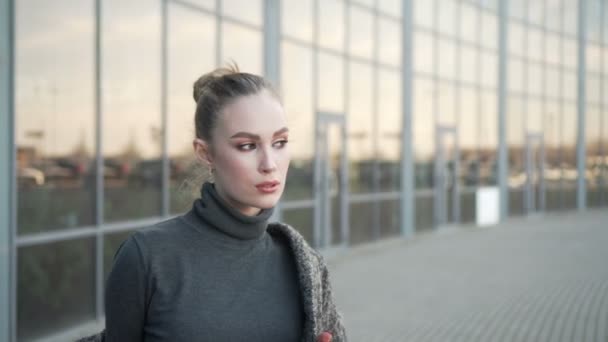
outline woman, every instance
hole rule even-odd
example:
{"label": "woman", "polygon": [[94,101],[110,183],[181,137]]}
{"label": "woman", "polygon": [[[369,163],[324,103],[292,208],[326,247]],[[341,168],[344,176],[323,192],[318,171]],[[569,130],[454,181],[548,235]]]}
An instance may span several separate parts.
{"label": "woman", "polygon": [[134,233],[122,245],[115,257],[113,268],[108,277],[105,296],[106,330],[87,340],[131,341],[346,341],[345,331],[333,300],[326,266],[321,258],[292,227],[279,223],[267,223],[283,191],[290,158],[287,146],[289,132],[283,107],[276,92],[268,82],[260,76],[239,72],[236,67],[218,69],[199,78],[194,85],[194,98],[197,104],[195,116],[196,137],[193,142],[195,156],[212,174],[214,182],[203,183],[200,198],[195,201],[191,210],[185,214]]}

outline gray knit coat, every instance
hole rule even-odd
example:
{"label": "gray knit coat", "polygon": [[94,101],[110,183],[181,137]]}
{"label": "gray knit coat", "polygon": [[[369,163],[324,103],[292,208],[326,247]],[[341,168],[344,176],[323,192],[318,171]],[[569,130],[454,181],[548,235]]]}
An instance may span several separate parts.
{"label": "gray knit coat", "polygon": [[[332,293],[328,270],[322,256],[307,244],[303,237],[293,228],[286,224],[280,223],[270,223],[266,231],[271,235],[284,237],[292,250],[296,264],[305,317],[302,342],[316,342],[317,337],[324,332],[332,333],[332,342],[343,342],[347,339],[341,315],[337,310]],[[95,335],[80,339],[79,342],[105,342],[105,330]]]}

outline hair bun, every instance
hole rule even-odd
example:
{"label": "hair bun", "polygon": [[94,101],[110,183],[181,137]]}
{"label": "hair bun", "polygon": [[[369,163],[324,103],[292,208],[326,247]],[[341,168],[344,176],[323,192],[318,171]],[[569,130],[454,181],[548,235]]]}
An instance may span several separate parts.
{"label": "hair bun", "polygon": [[221,67],[214,70],[201,76],[194,82],[193,87],[193,98],[196,104],[206,91],[215,81],[227,75],[237,74],[241,72],[235,62],[225,67]]}

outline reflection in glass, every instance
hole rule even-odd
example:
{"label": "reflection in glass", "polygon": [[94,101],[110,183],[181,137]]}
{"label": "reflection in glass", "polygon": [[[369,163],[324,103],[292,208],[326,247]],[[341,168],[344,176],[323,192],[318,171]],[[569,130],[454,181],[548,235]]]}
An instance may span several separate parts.
{"label": "reflection in glass", "polygon": [[560,39],[560,35],[549,33],[545,33],[545,42],[546,46],[545,61],[548,63],[556,65],[561,63]]}
{"label": "reflection in glass", "polygon": [[438,88],[438,119],[439,123],[446,125],[453,125],[456,123],[455,110],[455,87],[453,83],[449,82],[440,82]]}
{"label": "reflection in glass", "polygon": [[524,47],[523,45],[525,41],[524,38],[524,28],[521,24],[511,21],[509,23],[508,46],[508,50],[509,54],[520,56],[524,56]]}
{"label": "reflection in glass", "polygon": [[313,227],[314,217],[314,212],[312,208],[300,208],[298,209],[284,209],[281,214],[282,216],[282,222],[284,222],[295,228],[305,239],[311,246],[314,242],[314,231]]}
{"label": "reflection in glass", "polygon": [[245,22],[260,26],[262,26],[263,18],[262,14],[263,8],[263,0],[222,0],[221,4],[222,8],[223,14],[239,20]]}
{"label": "reflection in glass", "polygon": [[[343,58],[320,52],[318,55],[318,64],[319,68],[318,73],[318,79],[319,83],[317,88],[318,94],[318,110],[329,111],[342,112],[344,105],[344,77]],[[351,80],[354,76],[351,70]]]}
{"label": "reflection in glass", "polygon": [[508,112],[506,117],[507,123],[506,131],[507,135],[508,153],[508,166],[509,208],[509,215],[519,215],[523,214],[523,188],[526,181],[524,159],[524,119],[525,115],[523,100],[518,96],[509,96],[507,108]]}
{"label": "reflection in glass", "polygon": [[313,29],[313,0],[299,0],[297,1],[281,1],[281,32],[283,35],[303,40],[307,42],[312,41]]}
{"label": "reflection in glass", "polygon": [[401,233],[400,226],[400,200],[383,200],[378,203],[379,207],[380,214],[379,216],[380,238],[398,237]]}
{"label": "reflection in glass", "polygon": [[479,170],[478,159],[479,137],[480,132],[479,127],[479,118],[478,114],[479,102],[479,96],[475,87],[464,87],[460,89],[460,106],[458,114],[459,144],[461,161],[460,180],[460,184],[464,187],[473,187],[479,185]]}
{"label": "reflection in glass", "polygon": [[509,71],[507,79],[508,87],[509,92],[518,93],[522,93],[524,88],[523,75],[523,63],[519,58],[511,57],[508,60],[508,69]]}
{"label": "reflection in glass", "polygon": [[355,7],[350,7],[350,14],[349,23],[350,33],[349,42],[350,54],[360,57],[370,59],[372,58],[374,43],[373,18],[372,13],[366,10]]}
{"label": "reflection in glass", "polygon": [[578,176],[576,155],[577,119],[577,110],[576,103],[571,103],[569,102],[564,104],[563,111],[563,122],[562,126],[563,132],[563,157],[562,162],[563,182],[564,204],[566,208],[576,208],[577,204],[576,191],[577,178]]}
{"label": "reflection in glass", "polygon": [[372,69],[370,65],[352,62],[350,65],[350,77],[349,92],[348,135],[347,139],[349,144],[348,151],[350,191],[352,193],[371,192],[373,188],[373,180],[374,158],[375,154],[373,148],[373,123],[374,117],[372,101]]}
{"label": "reflection in glass", "polygon": [[[160,96],[160,28],[160,10],[155,1],[143,0],[124,2],[116,0],[103,1],[102,63],[103,67],[102,85],[103,89],[102,97],[103,121],[102,125],[104,164],[104,206],[105,222],[139,218],[161,214],[161,204],[162,162],[161,157],[162,136],[160,104],[156,99]],[[140,27],[151,28],[142,31]]]}
{"label": "reflection in glass", "polygon": [[587,195],[587,204],[591,207],[596,207],[601,204],[600,193],[601,173],[603,161],[603,156],[600,149],[601,127],[600,108],[589,104],[586,107],[586,154],[585,163],[586,172],[585,179]]}
{"label": "reflection in glass", "polygon": [[95,271],[95,239],[87,238],[19,248],[18,253],[17,278],[17,332],[18,340],[32,340],[68,328],[95,318],[95,284],[94,279]]}
{"label": "reflection in glass", "polygon": [[484,90],[481,94],[481,112],[479,126],[480,135],[479,140],[481,149],[479,155],[480,179],[481,184],[486,185],[497,185],[497,155],[496,157],[498,143],[497,140],[498,133],[497,114],[497,107],[496,92],[489,90]]}
{"label": "reflection in glass", "polygon": [[559,102],[555,101],[547,101],[545,104],[544,132],[543,133],[545,145],[545,155],[544,178],[546,195],[546,210],[560,210],[562,205],[561,200],[562,195],[561,188],[561,138],[560,134],[561,112]]}
{"label": "reflection in glass", "polygon": [[415,182],[416,188],[431,188],[433,185],[433,157],[435,145],[434,141],[435,137],[435,123],[433,112],[434,94],[435,88],[432,81],[424,78],[416,78],[414,81],[413,94],[413,135],[415,162]]}
{"label": "reflection in glass", "polygon": [[256,74],[263,74],[262,36],[260,31],[254,30],[238,25],[222,22],[223,37],[222,46],[222,59],[225,61],[233,60],[238,64],[241,71]]}
{"label": "reflection in glass", "polygon": [[460,49],[461,56],[460,57],[460,71],[459,69],[460,78],[463,82],[470,83],[477,83],[478,75],[479,71],[478,56],[478,51],[472,48],[463,46]]}
{"label": "reflection in glass", "polygon": [[402,118],[401,99],[401,88],[400,73],[391,71],[379,70],[378,113],[377,117],[379,130],[378,143],[379,149],[377,152],[377,157],[380,171],[379,186],[380,191],[398,191],[400,188],[400,174],[401,146],[402,142],[401,137]]}
{"label": "reflection in glass", "polygon": [[302,199],[311,199],[313,187],[314,119],[312,77],[312,50],[308,48],[283,41],[282,46],[281,67],[281,82],[284,106],[290,130],[289,137],[289,148],[291,156],[291,161],[283,200]]}
{"label": "reflection in glass", "polygon": [[92,43],[94,36],[94,14],[92,1],[57,1],[25,0],[16,2],[16,44],[15,97],[17,173],[19,234],[90,225],[95,222],[95,173],[94,162],[95,140],[94,73],[94,47]]}
{"label": "reflection in glass", "polygon": [[560,97],[560,69],[555,67],[547,66],[545,69],[545,83],[546,87],[545,89],[545,93],[549,98],[556,99]]}
{"label": "reflection in glass", "polygon": [[195,80],[203,74],[212,70],[215,66],[215,30],[216,22],[214,17],[186,10],[176,6],[170,10],[169,26],[168,51],[169,56],[168,77],[168,147],[170,162],[170,213],[180,213],[190,209],[193,199],[199,196],[199,189],[204,179],[203,169],[195,160],[192,143],[195,136],[194,119],[195,105],[192,95],[192,86]]}
{"label": "reflection in glass", "polygon": [[324,47],[336,50],[343,50],[344,44],[344,4],[342,1],[334,0],[326,0],[322,1],[319,1],[319,14],[318,23],[319,21],[318,36],[319,44]]}
{"label": "reflection in glass", "polygon": [[533,28],[528,28],[527,33],[527,55],[529,59],[536,61],[541,61],[543,53],[543,44],[542,33],[539,29]]}
{"label": "reflection in glass", "polygon": [[415,228],[417,233],[430,230],[433,226],[434,210],[433,196],[431,191],[427,193],[417,193],[415,197],[415,216],[416,214],[415,223]]}
{"label": "reflection in glass", "polygon": [[377,204],[372,202],[365,202],[363,203],[351,203],[349,212],[350,216],[349,220],[350,226],[350,241],[351,245],[355,245],[369,242],[374,240],[374,229],[381,228],[374,224],[374,212],[377,207]]}

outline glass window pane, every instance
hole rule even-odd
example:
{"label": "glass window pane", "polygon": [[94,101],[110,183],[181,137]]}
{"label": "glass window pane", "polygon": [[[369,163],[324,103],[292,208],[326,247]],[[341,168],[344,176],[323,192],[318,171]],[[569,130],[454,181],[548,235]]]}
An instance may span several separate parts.
{"label": "glass window pane", "polygon": [[509,22],[508,46],[509,53],[515,55],[520,56],[524,56],[524,48],[523,43],[525,42],[524,37],[524,28],[521,24],[513,22]]}
{"label": "glass window pane", "polygon": [[380,236],[381,238],[396,237],[401,234],[400,219],[400,200],[383,200],[378,203],[380,208],[380,213],[379,218]]}
{"label": "glass window pane", "polygon": [[599,44],[588,43],[586,46],[586,71],[597,72],[601,71],[602,54],[602,50]]}
{"label": "glass window pane", "polygon": [[374,8],[375,6],[375,0],[350,0],[370,8]]}
{"label": "glass window pane", "polygon": [[528,18],[529,22],[538,25],[543,25],[544,17],[544,1],[546,0],[533,0],[528,2]]}
{"label": "glass window pane", "polygon": [[510,16],[515,17],[521,19],[527,19],[527,5],[528,1],[526,0],[512,0],[508,1],[508,3],[509,7],[508,12]]}
{"label": "glass window pane", "polygon": [[540,30],[529,28],[527,34],[527,54],[529,59],[536,61],[542,61],[543,52],[542,47],[543,49],[543,43],[542,34]]}
{"label": "glass window pane", "polygon": [[478,39],[478,21],[479,11],[477,8],[466,2],[462,2],[460,11],[461,37],[464,41],[467,41],[472,43],[476,43]]}
{"label": "glass window pane", "polygon": [[440,82],[438,90],[438,119],[441,124],[446,124],[448,125],[455,124],[455,110],[454,108],[456,103],[455,100],[455,87],[452,83],[446,82]]}
{"label": "glass window pane", "polygon": [[195,4],[194,5],[200,6],[203,8],[210,10],[215,10],[215,8],[216,0],[188,0],[184,2]]}
{"label": "glass window pane", "polygon": [[222,6],[223,14],[239,20],[245,22],[250,23],[256,25],[262,26],[263,18],[262,16],[263,6],[262,0],[222,0]]}
{"label": "glass window pane", "polygon": [[395,17],[401,17],[402,13],[402,1],[398,0],[379,0],[378,3],[378,8],[380,11]]}
{"label": "glass window pane", "polygon": [[576,103],[568,103],[564,105],[563,119],[563,155],[562,172],[564,172],[563,184],[564,202],[566,208],[576,208],[577,203],[576,198],[576,186],[578,173],[577,170],[576,151],[577,131],[577,112]]}
{"label": "glass window pane", "polygon": [[546,14],[547,26],[550,30],[557,31],[561,31],[561,13],[562,7],[561,0],[546,0]]}
{"label": "glass window pane", "polygon": [[351,54],[359,57],[371,59],[372,58],[374,43],[373,17],[371,12],[355,7],[351,7],[350,12],[349,26],[350,35],[349,46]]}
{"label": "glass window pane", "polygon": [[528,98],[526,112],[526,133],[530,133],[534,134],[538,133],[542,133],[543,127],[542,116],[543,112],[542,103],[539,98],[534,97],[532,98]]}
{"label": "glass window pane", "polygon": [[560,42],[560,37],[557,35],[548,33],[545,35],[546,39],[546,48],[545,59],[548,63],[555,64],[561,64]]}
{"label": "glass window pane", "polygon": [[602,12],[601,8],[602,8],[601,0],[586,0],[586,10],[587,10],[585,22],[586,26],[586,33],[588,41],[596,42],[600,42],[601,40],[602,19],[601,16]]}
{"label": "glass window pane", "polygon": [[400,74],[397,72],[383,70],[379,72],[378,111],[377,119],[379,131],[378,144],[379,148],[378,155],[380,171],[380,191],[398,191],[400,182],[401,138],[402,117],[401,98],[401,83]]}
{"label": "glass window pane", "polygon": [[563,95],[565,99],[575,101],[577,98],[577,73],[568,71],[563,73],[563,80],[564,84]]}
{"label": "glass window pane", "polygon": [[296,229],[304,238],[308,243],[312,245],[314,241],[314,212],[312,208],[300,208],[296,209],[290,209],[282,211],[282,221],[290,225]]}
{"label": "glass window pane", "polygon": [[563,39],[563,50],[564,48],[563,57],[563,62],[565,66],[575,69],[578,65],[577,44],[575,40],[569,39]]}
{"label": "glass window pane", "polygon": [[[160,11],[155,0],[140,0],[125,2],[117,0],[103,1],[102,63],[103,67],[102,90],[103,123],[102,127],[104,162],[104,206],[105,222],[161,215],[161,165],[162,131],[160,109],[160,102],[151,100],[154,94],[160,95]],[[144,24],[150,29],[142,30],[133,30],[133,22]]]}
{"label": "glass window pane", "polygon": [[342,1],[334,0],[325,0],[319,2],[319,16],[318,20],[319,24],[319,33],[318,39],[321,46],[338,50],[343,50],[344,40],[344,5]]}
{"label": "glass window pane", "polygon": [[87,238],[19,248],[18,252],[17,287],[17,335],[19,340],[30,340],[52,334],[95,318],[95,239]]}
{"label": "glass window pane", "polygon": [[434,5],[435,1],[421,0],[415,0],[413,4],[414,10],[414,21],[415,25],[419,25],[428,28],[433,28],[434,24],[434,11],[435,7]]}
{"label": "glass window pane", "polygon": [[438,24],[437,22],[439,32],[449,35],[455,35],[456,31],[455,20],[455,7],[454,0],[440,0],[437,2],[438,8],[437,7],[438,15]]}
{"label": "glass window pane", "polygon": [[372,102],[372,69],[369,65],[352,62],[350,68],[348,134],[348,140],[349,144],[348,151],[348,156],[350,167],[349,175],[350,179],[350,189],[351,193],[371,192],[372,188],[372,168],[374,156],[372,136],[373,120],[374,120]]}
{"label": "glass window pane", "polygon": [[480,119],[478,113],[479,103],[479,95],[477,89],[473,87],[464,87],[460,89],[460,96],[458,118],[458,134],[459,144],[462,162],[461,173],[461,183],[465,186],[476,186],[478,183],[477,157],[479,145],[479,124]]}
{"label": "glass window pane", "polygon": [[380,38],[379,45],[379,58],[381,62],[395,66],[400,66],[401,62],[401,29],[400,24],[394,21],[385,19],[379,19],[379,34]]}
{"label": "glass window pane", "polygon": [[452,40],[444,39],[439,39],[438,68],[438,72],[441,77],[446,79],[451,80],[455,78],[455,46]]}
{"label": "glass window pane", "polygon": [[548,67],[547,66],[545,74],[546,94],[549,98],[553,99],[557,99],[561,96],[559,87],[560,83],[560,71],[558,68]]}
{"label": "glass window pane", "polygon": [[596,105],[600,105],[599,104],[601,100],[600,88],[601,80],[598,75],[588,73],[586,76],[586,91],[587,103]]}
{"label": "glass window pane", "polygon": [[263,67],[262,36],[260,31],[250,29],[239,25],[235,25],[224,22],[223,25],[222,57],[223,61],[234,61],[238,64],[241,71],[257,74],[263,74]]}
{"label": "glass window pane", "polygon": [[418,72],[422,72],[430,74],[434,73],[433,59],[434,47],[433,41],[434,37],[430,34],[423,32],[419,31],[415,33],[414,44],[413,56],[414,60],[413,62],[414,70]]}
{"label": "glass window pane", "polygon": [[192,86],[195,80],[203,74],[212,70],[215,66],[215,32],[216,22],[214,17],[186,10],[176,6],[170,11],[168,49],[169,58],[168,87],[168,151],[171,162],[170,167],[170,192],[171,198],[170,209],[171,213],[180,213],[190,209],[193,199],[199,196],[199,188],[203,179],[203,169],[195,160],[192,144],[195,135],[194,120],[195,104],[192,97]]}
{"label": "glass window pane", "polygon": [[530,94],[538,95],[542,94],[543,90],[543,86],[542,79],[543,75],[542,70],[540,65],[529,63],[527,68],[528,74],[527,80],[528,84],[528,88],[527,89]]}
{"label": "glass window pane", "polygon": [[487,90],[481,93],[481,109],[479,126],[480,130],[480,145],[481,149],[479,153],[480,184],[485,185],[493,185],[497,184],[497,139],[498,133],[496,92]]}
{"label": "glass window pane", "polygon": [[[317,91],[318,93],[318,102],[319,110],[324,110],[342,112],[344,105],[344,81],[343,58],[324,53],[318,53],[318,60],[319,65],[318,76],[319,83]],[[351,79],[355,76],[351,70]]]}
{"label": "glass window pane", "polygon": [[481,34],[482,38],[481,45],[493,49],[497,49],[498,39],[498,24],[496,16],[497,15],[485,13],[482,16],[482,21]]}
{"label": "glass window pane", "polygon": [[15,100],[18,195],[18,233],[23,234],[63,228],[91,225],[95,222],[95,170],[94,165],[95,137],[94,66],[94,20],[93,1],[57,1],[26,0],[16,2],[16,42]]}
{"label": "glass window pane", "polygon": [[363,203],[351,203],[349,212],[350,232],[350,244],[355,245],[372,241],[374,238],[374,212],[375,204],[371,202],[365,202]]}
{"label": "glass window pane", "polygon": [[313,106],[312,67],[312,49],[284,42],[282,46],[282,67],[281,71],[283,100],[290,130],[290,137],[289,148],[291,156],[291,162],[284,194],[283,200],[298,199],[309,199],[313,197],[314,124],[315,119]]}
{"label": "glass window pane", "polygon": [[300,0],[298,1],[282,1],[281,6],[282,34],[288,36],[304,40],[308,42],[312,41],[313,29],[313,5],[312,0]]}
{"label": "glass window pane", "polygon": [[435,145],[434,141],[435,137],[434,103],[435,87],[433,81],[428,79],[416,78],[414,82],[414,97],[413,104],[414,108],[413,127],[413,134],[415,162],[416,181],[416,188],[427,188],[432,187],[432,163]]}
{"label": "glass window pane", "polygon": [[476,49],[465,46],[461,46],[460,51],[461,55],[460,56],[460,77],[462,81],[473,84],[478,82],[479,67],[478,58],[478,52]]}
{"label": "glass window pane", "polygon": [[497,86],[498,70],[498,65],[497,56],[493,53],[481,53],[481,60],[482,61],[481,68],[481,82],[483,86],[495,88]]}
{"label": "glass window pane", "polygon": [[508,59],[508,72],[507,79],[509,92],[514,92],[518,93],[523,92],[523,64],[521,60],[513,57]]}

